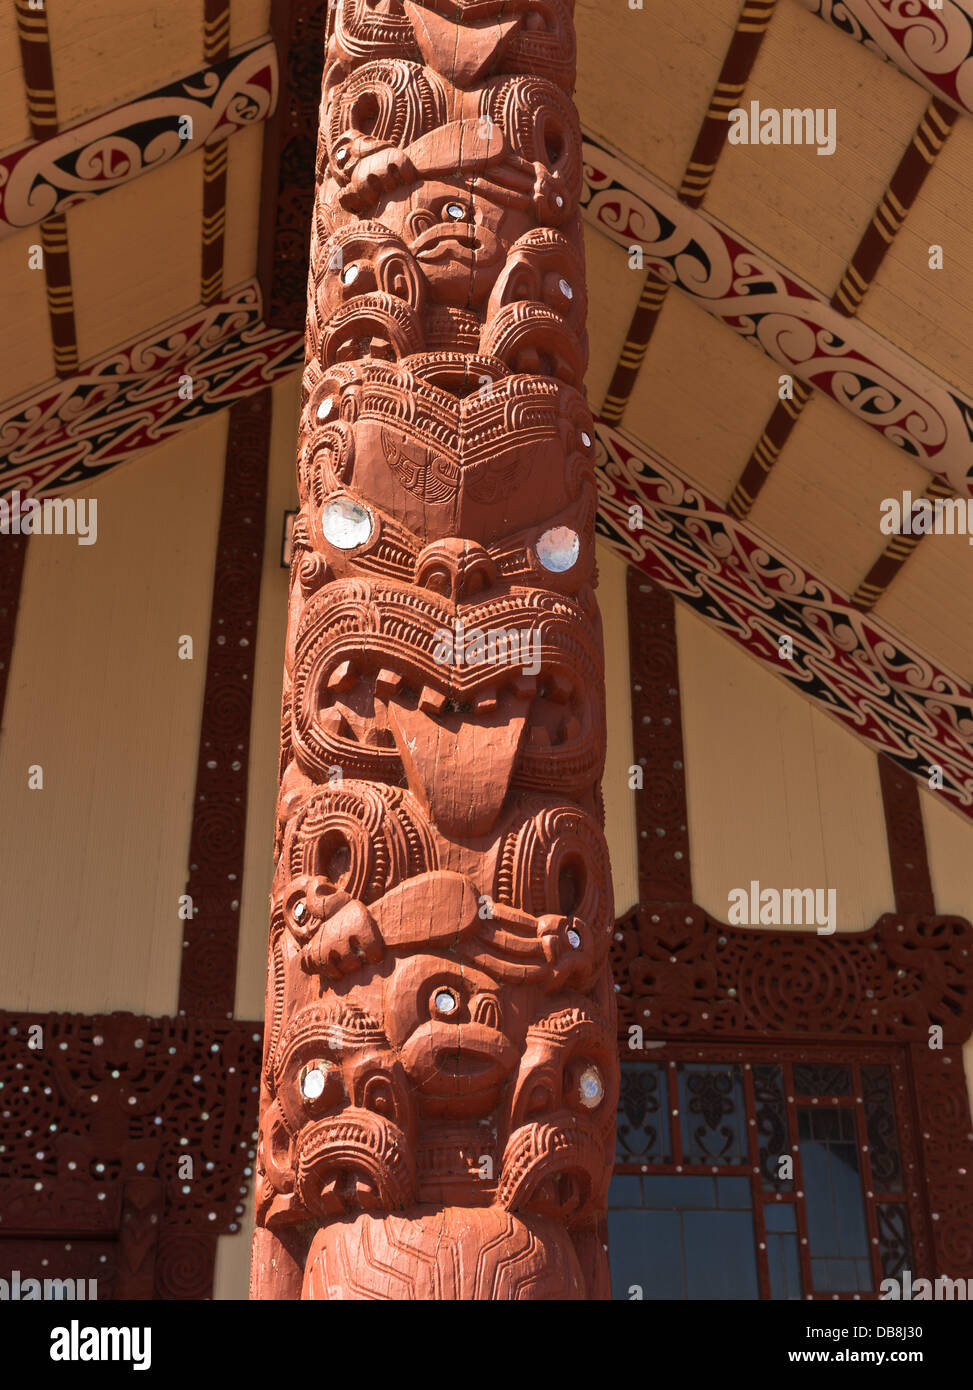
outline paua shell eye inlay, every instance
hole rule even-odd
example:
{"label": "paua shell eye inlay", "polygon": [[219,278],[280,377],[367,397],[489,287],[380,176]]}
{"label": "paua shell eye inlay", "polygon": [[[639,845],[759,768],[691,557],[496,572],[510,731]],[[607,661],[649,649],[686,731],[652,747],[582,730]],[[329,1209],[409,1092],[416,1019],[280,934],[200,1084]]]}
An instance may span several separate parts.
{"label": "paua shell eye inlay", "polygon": [[571,569],[577,561],[580,551],[580,538],[574,530],[562,526],[552,528],[544,532],[537,542],[536,549],[538,558],[544,567],[554,573],[563,573]]}
{"label": "paua shell eye inlay", "polygon": [[369,510],[344,495],[327,501],[321,511],[321,528],[326,539],[338,549],[350,550],[365,544],[372,534],[373,524],[372,516]]}

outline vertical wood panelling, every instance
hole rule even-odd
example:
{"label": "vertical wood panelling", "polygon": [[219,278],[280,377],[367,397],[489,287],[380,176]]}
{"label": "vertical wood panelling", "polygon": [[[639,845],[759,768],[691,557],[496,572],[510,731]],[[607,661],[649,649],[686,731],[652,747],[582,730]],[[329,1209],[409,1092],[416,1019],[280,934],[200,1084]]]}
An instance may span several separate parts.
{"label": "vertical wood panelling", "polygon": [[626,585],[630,567],[604,543],[597,543],[599,582],[597,593],[604,634],[607,708],[607,737],[605,769],[602,781],[605,815],[605,833],[610,852],[616,917],[638,902],[637,832],[635,820],[636,792],[629,788],[629,768],[635,764],[632,722],[632,702]]}
{"label": "vertical wood panelling", "polygon": [[[82,547],[73,536],[34,536],[29,548],[0,749],[0,879],[4,892],[4,921],[12,928],[0,934],[0,970],[6,1008],[21,1010],[128,1011],[151,1014],[175,1013],[180,963],[179,895],[184,891],[227,421],[223,413],[90,484],[81,495],[97,500],[98,542]],[[178,659],[179,636],[194,637],[195,659]],[[28,767],[43,767],[43,790],[28,789]]]}
{"label": "vertical wood panelling", "polygon": [[3,132],[3,147],[9,149],[25,143],[32,138],[24,91],[26,82],[15,6],[7,4],[0,7],[0,128]]}
{"label": "vertical wood panelling", "polygon": [[223,284],[228,289],[254,277],[257,264],[258,227],[260,215],[259,194],[263,140],[263,129],[262,125],[241,131],[227,142],[229,155],[227,168],[226,219],[227,236],[223,260]]}
{"label": "vertical wood panelling", "polygon": [[676,606],[695,901],[722,921],[727,919],[729,891],[757,879],[763,887],[836,889],[838,929],[863,930],[894,905],[877,760],[870,750],[685,608]]}
{"label": "vertical wood panelling", "polygon": [[253,1233],[254,1217],[252,1200],[244,1198],[247,1214],[241,1221],[241,1229],[233,1235],[225,1234],[218,1237],[214,1277],[213,1298],[218,1301],[247,1301],[249,1294],[250,1259],[250,1247]]}

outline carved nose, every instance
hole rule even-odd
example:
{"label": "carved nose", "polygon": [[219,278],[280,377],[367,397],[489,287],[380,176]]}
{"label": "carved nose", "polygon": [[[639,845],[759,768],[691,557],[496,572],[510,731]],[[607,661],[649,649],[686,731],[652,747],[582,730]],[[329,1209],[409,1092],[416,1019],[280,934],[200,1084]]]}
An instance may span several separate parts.
{"label": "carved nose", "polygon": [[496,583],[496,568],[488,552],[480,545],[471,541],[452,538],[435,542],[425,547],[416,560],[415,569],[415,583],[457,603],[469,601]]}

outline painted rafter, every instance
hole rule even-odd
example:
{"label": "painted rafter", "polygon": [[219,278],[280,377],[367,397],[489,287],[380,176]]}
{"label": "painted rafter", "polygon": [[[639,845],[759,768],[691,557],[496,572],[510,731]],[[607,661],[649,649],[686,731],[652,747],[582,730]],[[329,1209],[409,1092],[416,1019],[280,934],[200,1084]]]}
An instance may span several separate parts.
{"label": "painted rafter", "polygon": [[[728,113],[739,104],[777,5],[777,0],[745,0],[713,90],[680,185],[679,199],[689,207],[701,206],[727,141]],[[602,418],[610,424],[619,425],[628,405],[669,289],[669,281],[649,270],[610,381],[602,405]]]}
{"label": "painted rafter", "polygon": [[[203,211],[200,300],[203,305],[211,304],[220,298],[223,288],[228,152],[228,136],[204,148],[203,169]],[[204,15],[203,58],[210,65],[229,59],[230,12],[229,0],[206,0]]]}
{"label": "painted rafter", "polygon": [[[745,0],[742,8],[681,182],[678,196],[688,207],[700,207],[710,184],[727,139],[729,111],[739,104],[768,27],[776,9],[777,0]],[[669,282],[650,268],[601,408],[602,418],[615,425],[620,425],[669,289]]]}
{"label": "painted rafter", "polygon": [[968,5],[942,0],[935,9],[925,2],[905,4],[900,0],[798,0],[804,7],[898,68],[903,73],[962,113],[973,114],[973,20]]}
{"label": "painted rafter", "polygon": [[[220,143],[239,130],[266,120],[274,111],[278,94],[277,53],[270,39],[94,117],[0,155],[0,240],[94,196],[101,195],[177,158]],[[180,137],[180,121],[187,116],[193,119],[193,138]]]}
{"label": "painted rafter", "polygon": [[671,190],[629,161],[600,138],[586,133],[583,144],[584,186],[582,201],[585,217],[622,247],[641,244],[648,266],[781,365],[783,371],[828,396],[932,473],[938,474],[962,493],[973,489],[973,399],[947,383],[865,325],[838,312],[825,297],[783,270],[768,256],[700,210],[686,207]]}
{"label": "painted rafter", "polygon": [[69,379],[49,382],[0,411],[0,493],[39,494],[70,487],[127,459],[203,417],[263,388],[296,368],[302,360],[303,344],[300,335],[267,328],[262,321],[261,297],[255,281],[237,287],[212,306],[201,306],[100,356]]}
{"label": "painted rafter", "polygon": [[[41,222],[40,227],[49,321],[55,370],[58,376],[69,376],[78,366],[77,334],[66,220],[62,213],[56,212]],[[17,0],[16,19],[30,131],[35,141],[45,141],[59,130],[47,11],[32,9],[26,0]]]}
{"label": "painted rafter", "polygon": [[[944,800],[973,820],[973,690],[965,680],[940,668],[879,619],[861,612],[820,578],[774,547],[767,537],[733,515],[634,437],[598,422],[599,534],[629,561],[727,635],[873,747],[928,785],[931,765],[942,767]],[[787,634],[793,641],[793,659],[781,660],[779,639]],[[631,529],[632,506],[641,508],[642,528]]]}
{"label": "painted rafter", "polygon": [[[850,598],[852,605],[864,611],[872,609],[912,555],[922,539],[923,533],[894,535],[874,562]],[[955,491],[939,478],[934,478],[922,495],[923,499],[935,504],[937,500],[944,500],[955,496]]]}

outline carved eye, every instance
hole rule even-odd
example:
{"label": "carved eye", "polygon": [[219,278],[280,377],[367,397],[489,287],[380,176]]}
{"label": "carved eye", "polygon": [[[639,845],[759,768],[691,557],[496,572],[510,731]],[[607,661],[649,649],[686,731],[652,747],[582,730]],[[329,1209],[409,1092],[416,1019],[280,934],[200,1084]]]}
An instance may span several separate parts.
{"label": "carved eye", "polygon": [[302,1115],[311,1118],[319,1117],[344,1101],[344,1091],[340,1069],[327,1059],[315,1058],[306,1063],[298,1073],[297,1085],[300,1096],[301,1111],[292,1115],[293,1123],[302,1124]]}
{"label": "carved eye", "polygon": [[444,210],[445,217],[456,222],[468,218],[468,211],[460,203],[454,202],[450,202],[445,205]]}
{"label": "carved eye", "polygon": [[328,501],[321,511],[321,525],[325,538],[338,549],[350,550],[366,543],[372,534],[373,523],[371,514],[367,509],[346,496],[339,496]]}
{"label": "carved eye", "polygon": [[434,992],[431,1002],[431,1012],[435,1018],[454,1020],[458,1014],[459,1008],[459,997],[453,989],[439,986]]}
{"label": "carved eye", "polygon": [[312,1063],[302,1069],[300,1076],[300,1087],[301,1093],[305,1100],[312,1101],[319,1099],[324,1093],[327,1082],[327,1074],[320,1063]]}
{"label": "carved eye", "polygon": [[326,421],[331,414],[334,406],[334,397],[328,396],[317,406],[316,417],[319,421]]}
{"label": "carved eye", "polygon": [[581,1073],[578,1083],[578,1092],[581,1103],[586,1109],[594,1109],[601,1103],[605,1092],[604,1082],[599,1068],[593,1065],[588,1065]]}
{"label": "carved eye", "polygon": [[365,91],[357,99],[354,104],[351,115],[351,123],[354,129],[366,135],[373,132],[378,121],[380,113],[380,108],[377,94],[373,91]]}
{"label": "carved eye", "polygon": [[562,573],[571,569],[577,561],[580,550],[580,538],[575,531],[567,527],[554,527],[544,532],[536,543],[536,553],[542,565],[551,572]]}
{"label": "carved eye", "polygon": [[347,286],[352,284],[358,278],[360,271],[358,265],[352,264],[343,269],[340,275],[341,283]]}

